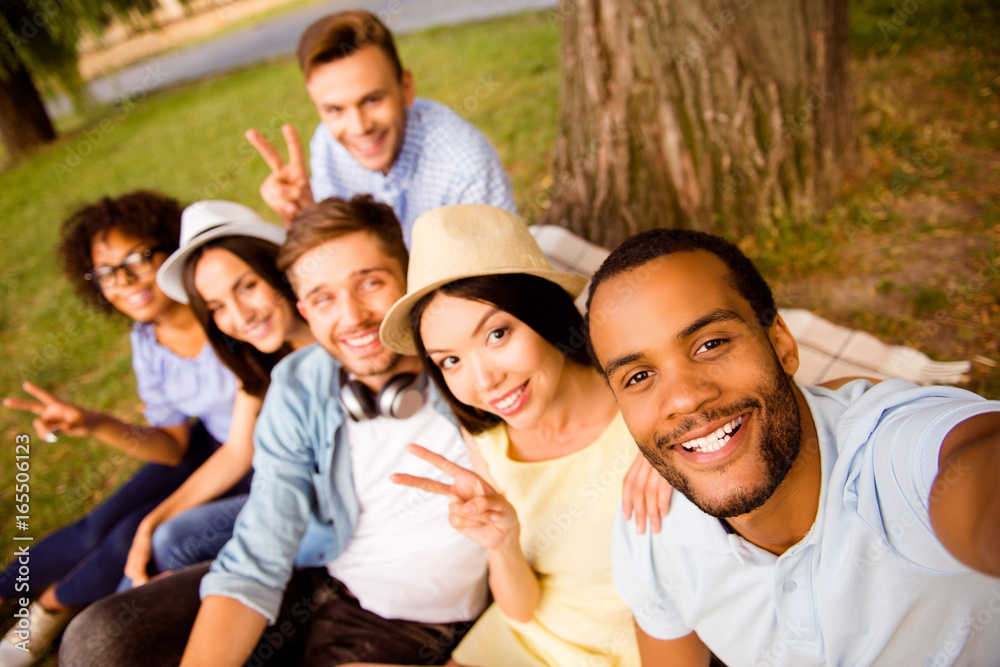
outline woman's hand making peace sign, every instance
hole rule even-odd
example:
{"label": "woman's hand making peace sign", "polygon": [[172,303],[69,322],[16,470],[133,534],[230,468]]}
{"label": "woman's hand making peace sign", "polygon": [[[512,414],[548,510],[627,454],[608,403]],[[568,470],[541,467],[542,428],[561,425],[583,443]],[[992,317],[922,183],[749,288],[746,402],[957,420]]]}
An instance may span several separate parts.
{"label": "woman's hand making peace sign", "polygon": [[395,483],[446,496],[451,499],[449,520],[452,527],[489,550],[509,545],[518,548],[520,526],[515,509],[506,499],[477,474],[458,465],[441,456],[418,445],[411,444],[406,448],[409,452],[433,465],[453,479],[453,483],[449,484],[427,478],[398,473],[391,476],[390,480]]}
{"label": "woman's hand making peace sign", "polygon": [[21,387],[38,401],[33,401],[15,398],[3,398],[3,406],[32,413],[37,416],[31,423],[40,437],[52,443],[56,435],[61,433],[80,437],[90,435],[94,427],[94,413],[64,401],[30,382],[24,382]]}
{"label": "woman's hand making peace sign", "polygon": [[24,382],[21,387],[38,401],[7,397],[3,399],[3,406],[32,413],[37,417],[31,422],[39,437],[49,442],[55,442],[58,435],[63,434],[76,437],[91,436],[140,460],[169,465],[176,465],[182,461],[187,450],[190,426],[186,423],[169,426],[153,427],[128,424],[106,414],[83,408],[65,401],[32,383]]}

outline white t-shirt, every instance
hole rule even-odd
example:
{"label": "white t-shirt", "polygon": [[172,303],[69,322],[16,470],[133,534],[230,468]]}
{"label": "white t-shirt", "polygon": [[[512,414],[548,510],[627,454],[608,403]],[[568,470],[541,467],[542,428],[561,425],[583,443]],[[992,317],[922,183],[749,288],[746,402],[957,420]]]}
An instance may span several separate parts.
{"label": "white t-shirt", "polygon": [[359,520],[344,552],[327,566],[331,575],[344,583],[362,607],[385,618],[432,623],[443,623],[474,619],[484,610],[488,598],[485,549],[450,526],[447,497],[392,483],[388,477],[395,472],[451,481],[434,467],[406,451],[406,444],[417,443],[468,469],[468,451],[456,427],[428,403],[412,417],[403,421],[384,417],[358,422],[346,421],[346,434],[350,444],[355,491],[360,507]]}
{"label": "white t-shirt", "polygon": [[616,587],[645,633],[661,639],[676,639],[693,631],[730,667],[858,665],[917,666],[969,665],[995,667],[1000,663],[1000,580],[976,573],[954,559],[937,540],[930,526],[928,503],[942,441],[953,426],[974,415],[1000,410],[1000,405],[959,389],[940,387],[921,388],[898,379],[871,387],[866,381],[853,382],[836,391],[801,386],[818,431],[823,480],[816,521],[805,538],[778,557],[727,531],[719,520],[706,515],[677,493],[660,533],[640,535],[617,514],[612,543],[612,566]]}

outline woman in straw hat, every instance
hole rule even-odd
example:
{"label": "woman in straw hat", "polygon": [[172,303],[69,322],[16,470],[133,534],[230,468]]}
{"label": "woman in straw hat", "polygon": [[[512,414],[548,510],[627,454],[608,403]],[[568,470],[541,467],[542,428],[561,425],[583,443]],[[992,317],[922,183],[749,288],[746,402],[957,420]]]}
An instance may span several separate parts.
{"label": "woman in straw hat", "polygon": [[200,201],[183,210],[180,247],[161,266],[156,279],[162,291],[176,301],[190,305],[220,359],[235,373],[241,385],[233,409],[233,425],[226,445],[215,452],[178,490],[143,518],[136,533],[124,572],[137,586],[148,579],[150,560],[159,573],[212,559],[230,537],[236,516],[247,498],[245,478],[250,474],[253,450],[252,435],[273,366],[289,352],[314,342],[310,329],[294,307],[295,297],[284,275],[275,267],[275,258],[286,233],[282,228],[265,222],[252,209],[229,201]]}
{"label": "woman in straw hat", "polygon": [[[156,270],[177,246],[182,212],[178,201],[155,192],[137,190],[115,198],[106,197],[78,209],[63,222],[59,250],[65,275],[85,303],[103,314],[121,313],[133,321],[130,342],[139,397],[145,405],[146,425],[134,424],[66,402],[27,381],[23,388],[37,400],[6,398],[3,405],[35,414],[34,429],[47,441],[85,435],[147,463],[130,480],[86,516],[31,545],[29,558],[15,558],[0,577],[0,601],[42,593],[28,609],[27,628],[17,623],[0,643],[0,666],[28,665],[41,658],[77,609],[114,592],[122,576],[128,546],[142,517],[171,493],[227,438],[236,387],[234,376],[216,357],[190,308],[170,298],[155,285]],[[88,494],[86,471],[70,488]],[[25,637],[18,630],[30,635],[30,651],[16,647]],[[21,453],[39,453],[34,442],[22,445]],[[66,324],[64,334],[80,330],[79,323]]]}
{"label": "woman in straw hat", "polygon": [[495,600],[453,654],[454,664],[499,665],[639,664],[631,615],[612,586],[609,551],[612,521],[621,493],[622,479],[638,451],[624,424],[608,386],[590,363],[582,338],[582,319],[573,301],[587,281],[582,277],[552,270],[522,220],[500,209],[482,205],[460,205],[430,211],[415,222],[408,278],[409,291],[386,316],[380,332],[384,343],[401,354],[418,354],[469,437],[473,472],[414,445],[410,450],[454,478],[451,484],[396,474],[393,481],[452,497],[451,525],[488,549],[491,587]]}

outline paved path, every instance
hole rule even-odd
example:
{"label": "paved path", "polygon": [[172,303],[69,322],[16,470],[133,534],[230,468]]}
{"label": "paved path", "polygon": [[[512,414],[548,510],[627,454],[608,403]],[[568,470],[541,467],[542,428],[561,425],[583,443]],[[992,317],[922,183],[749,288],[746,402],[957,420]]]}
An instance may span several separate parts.
{"label": "paved path", "polygon": [[[516,13],[528,10],[555,8],[557,0],[343,0],[322,3],[203,43],[184,50],[166,55],[94,80],[88,88],[98,102],[110,103],[124,96],[133,96],[162,87],[253,64],[294,52],[300,35],[306,27],[318,18],[334,11],[357,7],[366,9],[378,15],[394,33],[398,34],[439,25],[460,23]],[[56,116],[67,110],[66,100],[56,100],[49,107]]]}

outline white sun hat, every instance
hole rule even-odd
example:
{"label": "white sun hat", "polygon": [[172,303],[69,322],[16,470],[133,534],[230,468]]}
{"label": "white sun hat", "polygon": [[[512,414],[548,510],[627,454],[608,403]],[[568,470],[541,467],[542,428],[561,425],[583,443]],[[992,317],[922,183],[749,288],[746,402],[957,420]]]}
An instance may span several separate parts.
{"label": "white sun hat", "polygon": [[183,286],[183,269],[191,253],[213,239],[231,236],[243,236],[261,239],[280,246],[285,241],[286,232],[283,228],[265,221],[253,210],[239,203],[220,200],[203,200],[190,205],[182,211],[180,238],[180,247],[166,259],[159,269],[156,280],[161,290],[171,299],[187,304],[189,300]]}

